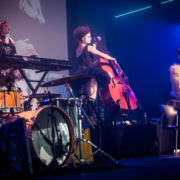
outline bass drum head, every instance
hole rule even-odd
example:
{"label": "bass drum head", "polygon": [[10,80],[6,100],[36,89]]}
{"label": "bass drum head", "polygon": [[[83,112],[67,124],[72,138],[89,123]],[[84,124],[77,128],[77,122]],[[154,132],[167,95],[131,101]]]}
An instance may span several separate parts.
{"label": "bass drum head", "polygon": [[[32,137],[34,149],[36,153],[36,154],[43,163],[44,164],[48,166],[51,162],[53,158],[53,147],[51,143],[53,142],[52,133],[52,122],[51,117],[48,115],[51,114],[51,107],[46,107],[40,111],[35,119],[34,125],[32,129]],[[61,109],[56,107],[52,107],[54,108],[54,113],[55,119],[57,126],[57,130],[56,132],[56,128],[54,128],[55,140],[56,148],[59,150],[55,152],[57,156],[57,162],[58,160],[60,166],[66,165],[66,164],[71,158],[72,151],[75,140],[73,127],[69,118],[65,112]],[[66,152],[64,153],[59,152],[60,147],[59,149],[58,143],[57,133],[58,130],[58,137],[62,136],[62,145],[67,147]],[[43,133],[50,141],[50,143],[43,137]]]}

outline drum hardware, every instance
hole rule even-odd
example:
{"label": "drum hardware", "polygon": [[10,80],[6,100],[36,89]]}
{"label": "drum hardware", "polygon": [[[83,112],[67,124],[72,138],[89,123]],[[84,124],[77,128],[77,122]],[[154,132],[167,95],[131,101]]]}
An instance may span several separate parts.
{"label": "drum hardware", "polygon": [[[26,128],[27,130],[29,143],[31,151],[31,157],[33,162],[34,170],[38,170],[46,168],[49,166],[53,168],[56,167],[63,168],[67,166],[67,163],[71,158],[75,141],[75,138],[73,126],[69,118],[65,112],[61,109],[53,105],[55,120],[56,118],[58,129],[58,133],[61,132],[62,145],[57,139],[57,135],[55,138],[55,151],[58,163],[57,162],[58,166],[55,166],[55,165],[51,163],[53,158],[53,149],[52,128],[52,124],[50,120],[49,125],[45,122],[51,115],[51,109],[50,105],[45,107],[39,107],[37,110],[27,111],[20,113],[20,114],[5,118],[8,120],[5,122],[13,122],[19,118],[24,118],[26,122]],[[54,129],[54,136],[56,132]]]}
{"label": "drum hardware", "polygon": [[[79,138],[77,138],[77,140],[75,144],[80,145],[80,158],[77,160],[80,160],[81,163],[83,163],[92,156],[97,153],[100,152],[99,161],[102,167],[102,158],[101,154],[103,154],[113,161],[115,163],[112,165],[116,165],[120,167],[121,167],[120,163],[105,152],[101,149],[101,134],[100,132],[101,128],[100,126],[102,121],[101,121],[99,116],[94,107],[92,107],[95,113],[98,118],[99,124],[99,143],[100,149],[99,147],[95,145],[91,142],[82,138],[82,117],[81,113],[83,112],[84,116],[85,115],[92,126],[94,128],[93,124],[91,122],[81,106],[79,104],[78,111],[78,119],[79,125],[78,123],[79,131]],[[72,89],[68,83],[76,82],[76,81],[88,78],[91,77],[88,75],[75,75],[77,76],[73,76],[65,77],[51,81],[48,82],[41,85],[41,87],[47,87],[56,86],[64,84],[66,84],[67,87],[69,87],[69,90],[68,90],[73,98],[75,99],[77,105],[78,107],[78,103],[73,93]],[[93,147],[97,149],[97,150],[85,159],[83,159],[82,152],[83,154],[82,147],[82,141],[86,142],[93,146]],[[77,157],[77,154],[75,153],[75,149],[73,149],[72,157],[71,158],[67,163],[67,165],[74,161],[72,160],[73,156]]]}
{"label": "drum hardware", "polygon": [[[45,98],[49,98],[49,97],[48,93],[36,93],[38,94],[34,94],[27,96],[24,97],[29,98],[37,98],[37,99],[41,98],[41,99]],[[61,97],[61,94],[57,94],[53,93],[51,94],[51,98]]]}
{"label": "drum hardware", "polygon": [[[82,105],[82,101],[81,103],[77,102],[78,109],[78,113],[79,129],[79,137],[76,142],[74,146],[74,151],[72,156],[71,161],[68,162],[68,165],[72,160],[73,156],[74,156],[82,163],[86,162],[87,163],[89,164],[86,160],[90,158],[92,156],[99,152],[99,158],[97,163],[101,162],[100,163],[101,168],[103,160],[101,154],[105,155],[107,157],[113,161],[115,163],[113,164],[111,163],[109,164],[115,165],[121,167],[121,164],[116,160],[109,155],[101,149],[101,126],[102,122],[97,112],[89,99],[89,96],[85,90],[82,91],[85,93],[83,93],[86,97],[88,101],[93,109],[98,119],[99,127],[99,147],[94,144],[91,142],[85,139],[83,139],[82,134],[82,117],[81,112],[83,112],[86,116],[93,128],[95,129],[92,123],[89,119],[88,117],[81,106]],[[84,160],[83,157],[83,149],[82,142],[86,142],[93,146],[97,150],[86,158]],[[74,94],[73,93],[72,89],[70,85],[66,83],[66,86],[68,86],[69,91],[71,95],[75,98]],[[76,148],[77,150],[78,145],[80,145],[80,159],[75,152]],[[73,164],[76,168],[75,163],[73,163]],[[105,163],[109,163],[110,162],[107,162]]]}
{"label": "drum hardware", "polygon": [[[65,112],[69,117],[72,123],[74,128],[75,138],[78,138],[79,136],[78,118],[78,109],[76,105],[76,99],[79,103],[79,98],[73,99],[75,98],[67,98],[60,97],[52,99],[53,105],[54,105],[60,108],[65,111]],[[38,104],[38,108],[43,107],[48,107],[46,106],[50,105],[49,99],[45,99],[45,103],[43,99],[43,102],[40,102],[39,100]]]}
{"label": "drum hardware", "polygon": [[[67,146],[70,144],[68,143],[64,146],[63,147],[62,140],[63,142],[61,132],[62,131],[58,130],[57,122],[55,121],[57,121],[55,117],[54,110],[51,98],[51,94],[50,91],[48,91],[49,99],[50,100],[51,114],[48,114],[49,117],[51,117],[52,129],[52,144],[48,139],[48,138],[44,140],[48,141],[48,145],[49,144],[49,142],[52,147],[53,157],[51,161],[50,166],[55,167],[57,167],[59,164],[57,160],[57,157],[61,157],[63,155],[68,152]],[[55,143],[55,130],[56,132],[58,142]],[[60,133],[60,137],[59,138],[58,132]]]}
{"label": "drum hardware", "polygon": [[[75,147],[76,144],[76,147],[78,147],[79,144],[80,146],[80,159],[78,156],[75,152],[75,151],[77,148],[75,149],[74,147],[73,149],[73,151],[71,159],[67,164],[68,166],[72,161],[74,166],[75,166],[75,162],[73,160],[73,156],[74,156],[82,163],[87,162],[85,163],[89,163],[87,161],[83,159],[83,151],[82,140],[83,142],[82,138],[83,134],[82,133],[82,120],[83,118],[82,111],[83,113],[89,121],[93,128],[95,129],[95,128],[89,119],[84,110],[81,106],[82,106],[82,102],[81,100],[77,100],[77,99],[74,95],[72,89],[69,84],[68,85],[66,81],[66,84],[69,88],[70,92],[69,90],[70,93],[73,97],[76,103],[76,104],[78,111],[78,123],[79,137],[77,139],[77,141],[76,141],[74,146]],[[70,99],[69,97],[68,102],[70,105]]]}
{"label": "drum hardware", "polygon": [[0,87],[0,109],[2,112],[3,113],[9,113],[13,114],[14,113],[18,113],[22,112],[24,108],[23,105],[23,97],[21,95],[22,91],[19,88],[15,87],[11,87],[10,91],[8,91],[7,87],[3,86],[5,87]]}
{"label": "drum hardware", "polygon": [[[76,102],[76,105],[78,109],[78,121],[79,135],[77,146],[78,146],[79,143],[80,145],[80,159],[78,158],[78,160],[82,163],[86,161],[83,159],[83,147],[82,142],[83,141],[79,140],[83,138],[82,131],[82,121],[83,117],[82,112],[87,116],[82,107],[81,108],[82,104],[82,101],[78,101],[80,102]],[[76,158],[78,157],[77,155],[74,150],[74,154]],[[92,124],[93,128],[94,128],[94,127]]]}
{"label": "drum hardware", "polygon": [[[38,108],[39,107],[43,106],[50,105],[50,101],[49,98],[42,99],[42,98],[38,100],[37,103]],[[56,98],[52,98],[51,100],[53,104],[54,105],[58,107],[59,107],[57,103],[56,102]]]}
{"label": "drum hardware", "polygon": [[[100,167],[102,167],[102,165],[103,161],[105,162],[103,163],[108,163],[112,165],[117,165],[115,166],[121,167],[122,165],[115,159],[101,149],[101,131],[102,121],[94,106],[93,106],[89,96],[85,89],[83,89],[83,94],[85,95],[88,102],[91,106],[98,119],[99,135],[99,147],[94,144],[91,142],[82,138],[78,140],[82,143],[82,141],[86,142],[90,144],[95,148],[97,149],[97,150],[85,159],[81,159],[81,162],[85,161],[89,158],[97,153],[99,153],[99,156],[97,162],[94,163],[96,164],[100,163]],[[104,155],[110,159],[114,162],[114,164],[109,162],[105,161],[103,159],[102,155]],[[80,137],[82,137],[81,135]],[[72,89],[71,90],[72,92]],[[73,93],[72,94],[73,96]]]}
{"label": "drum hardware", "polygon": [[41,85],[41,87],[48,87],[61,85],[66,84],[66,82],[70,83],[79,81],[84,79],[92,77],[89,75],[71,75],[73,76],[69,76],[57,79],[50,81],[47,82]]}

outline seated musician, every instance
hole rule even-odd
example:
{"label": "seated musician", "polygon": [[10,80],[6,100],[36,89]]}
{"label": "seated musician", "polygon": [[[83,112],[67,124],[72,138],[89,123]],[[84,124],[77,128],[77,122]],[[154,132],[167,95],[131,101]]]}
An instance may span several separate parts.
{"label": "seated musician", "polygon": [[171,91],[170,95],[172,99],[176,99],[180,100],[180,48],[177,49],[177,50],[179,61],[178,65],[177,63],[176,63],[170,66],[169,70],[170,72],[170,79],[172,87],[172,93]]}
{"label": "seated musician", "polygon": [[[0,20],[0,54],[14,55],[18,54],[16,52],[16,48],[12,39],[11,38],[7,38],[6,35],[10,33],[10,29],[7,21]],[[8,69],[2,71],[3,75],[6,75],[5,80],[10,86],[14,86],[15,80],[21,80],[24,78],[21,75],[18,70]],[[1,79],[0,86],[4,86],[5,85],[2,78]]]}
{"label": "seated musician", "polygon": [[[90,98],[89,98],[93,106],[94,106],[97,94],[97,91],[98,87],[103,87],[104,85],[109,83],[110,79],[109,75],[103,70],[94,66],[93,64],[93,60],[94,56],[95,55],[99,56],[108,60],[111,60],[116,62],[116,59],[111,57],[108,55],[99,51],[96,49],[97,41],[95,38],[95,42],[92,46],[90,44],[92,40],[90,32],[90,29],[87,27],[79,27],[75,29],[73,33],[73,37],[79,42],[79,45],[76,51],[76,57],[79,64],[79,70],[76,72],[72,74],[75,75],[90,75],[92,76],[88,79],[87,79],[80,81],[71,84],[72,86],[73,91],[79,91],[79,92],[84,89],[85,89],[88,94]],[[97,124],[96,123],[93,117],[93,111],[91,107],[90,103],[85,103],[83,104],[87,104],[87,114],[89,118],[93,124]],[[87,99],[85,95],[81,95],[81,97],[79,97],[85,101]],[[99,41],[102,38],[98,37]]]}
{"label": "seated musician", "polygon": [[[180,48],[177,48],[177,52],[179,61],[179,63],[176,63],[170,66],[169,70],[170,72],[170,78],[172,90],[168,97],[164,100],[163,104],[169,105],[172,106],[178,110],[178,114],[180,114],[180,52]],[[180,119],[180,115],[179,116],[179,121]]]}

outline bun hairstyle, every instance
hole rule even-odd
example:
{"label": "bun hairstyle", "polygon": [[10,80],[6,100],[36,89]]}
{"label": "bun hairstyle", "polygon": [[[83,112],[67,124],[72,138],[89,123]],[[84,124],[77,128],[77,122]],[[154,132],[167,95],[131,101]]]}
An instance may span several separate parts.
{"label": "bun hairstyle", "polygon": [[[4,24],[9,23],[7,21],[1,20],[0,21],[0,34],[2,30]],[[0,35],[1,37],[1,33]]]}
{"label": "bun hairstyle", "polygon": [[85,26],[80,27],[76,28],[73,32],[73,36],[75,39],[76,40],[80,42],[82,41],[82,37],[83,37],[90,32],[90,28]]}

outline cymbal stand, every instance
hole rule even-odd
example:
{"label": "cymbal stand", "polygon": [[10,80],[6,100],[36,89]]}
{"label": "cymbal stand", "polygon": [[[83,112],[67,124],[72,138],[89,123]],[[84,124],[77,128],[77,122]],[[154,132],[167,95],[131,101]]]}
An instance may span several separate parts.
{"label": "cymbal stand", "polygon": [[84,114],[93,128],[95,129],[95,128],[90,120],[86,114],[83,108],[82,107],[82,103],[81,99],[79,102],[76,98],[73,93],[72,89],[69,84],[68,85],[66,81],[66,86],[68,86],[69,90],[69,91],[71,95],[75,100],[78,111],[78,125],[79,137],[77,143],[75,144],[77,148],[79,144],[80,146],[80,159],[78,156],[75,152],[75,149],[72,157],[75,156],[82,164],[85,160],[83,158],[83,152],[82,137],[83,139],[82,135],[83,137],[82,132],[82,121],[83,117],[82,113]]}
{"label": "cymbal stand", "polygon": [[[95,154],[99,152],[99,156],[97,161],[96,164],[99,163],[100,163],[100,167],[102,168],[102,163],[105,162],[103,163],[108,163],[112,165],[116,165],[120,167],[121,167],[121,164],[116,160],[109,155],[100,148],[102,148],[101,137],[101,129],[102,129],[101,127],[103,126],[102,121],[97,111],[90,100],[90,98],[88,94],[85,89],[83,89],[84,95],[85,95],[88,102],[88,104],[89,102],[91,106],[98,119],[98,127],[99,143],[99,149],[93,153]],[[115,163],[111,163],[103,160],[103,156],[101,155],[104,155],[113,161]],[[94,147],[97,148],[97,145],[96,147],[93,145],[93,147]],[[90,143],[91,145],[92,145],[92,143]]]}
{"label": "cymbal stand", "polygon": [[[93,125],[86,114],[81,106],[82,103],[78,103],[76,100],[78,108],[79,132],[79,136],[78,140],[75,144],[74,147],[74,151],[71,159],[67,164],[70,164],[71,161],[73,161],[73,157],[75,156],[81,163],[85,163],[83,162],[89,163],[86,160],[90,158],[92,156],[99,152],[101,153],[100,156],[100,164],[102,168],[102,158],[101,154],[103,154],[113,161],[114,163],[115,164],[111,163],[110,164],[116,165],[120,167],[121,167],[121,164],[115,159],[109,155],[101,149],[101,131],[100,122],[102,122],[97,112],[92,104],[91,105],[94,111],[98,118],[99,122],[99,142],[100,148],[94,144],[92,142],[82,138],[82,117],[81,113],[82,111],[87,118],[94,129],[95,129]],[[88,143],[96,149],[96,151],[87,157],[88,158],[83,159],[83,153],[82,142],[84,142]],[[66,86],[68,86],[70,94],[75,98],[74,94],[73,93],[72,89],[69,84],[68,85],[66,81]],[[80,159],[75,152],[79,144],[80,144]],[[88,101],[90,96],[86,95],[87,93],[84,94],[87,96],[88,96]],[[75,166],[74,162],[73,163]],[[107,161],[106,163],[108,163]]]}

